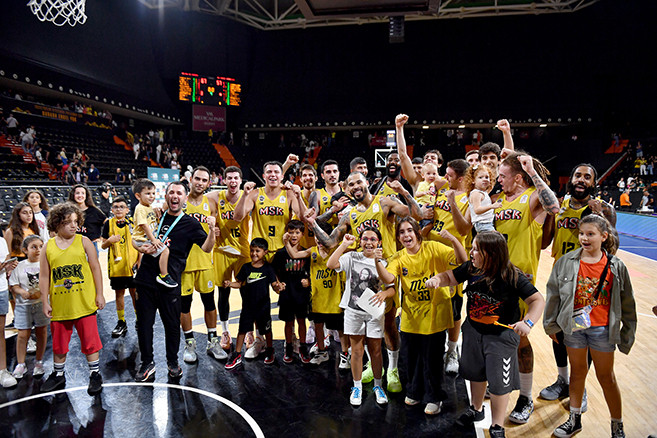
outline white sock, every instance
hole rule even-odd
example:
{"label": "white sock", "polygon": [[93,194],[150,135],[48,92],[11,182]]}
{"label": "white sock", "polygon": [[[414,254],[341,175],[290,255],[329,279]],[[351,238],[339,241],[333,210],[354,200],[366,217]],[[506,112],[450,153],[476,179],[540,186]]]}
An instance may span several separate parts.
{"label": "white sock", "polygon": [[374,386],[377,386],[382,387],[382,379],[378,379],[374,378]]}
{"label": "white sock", "polygon": [[449,341],[448,339],[448,349],[447,353],[451,353],[452,352],[457,351],[457,341]]}
{"label": "white sock", "polygon": [[394,351],[390,350],[388,350],[388,368],[389,370],[393,369],[398,368],[398,364],[399,350]]}
{"label": "white sock", "polygon": [[520,394],[525,396],[531,400],[532,398],[532,393],[533,373],[519,373],[520,381]]}
{"label": "white sock", "polygon": [[229,332],[229,330],[228,321],[221,321],[221,325],[223,333],[224,332]]}
{"label": "white sock", "polygon": [[569,383],[569,371],[568,366],[564,366],[566,367],[558,367],[558,374],[568,385]]}
{"label": "white sock", "polygon": [[580,406],[579,408],[573,407],[571,404],[570,408],[570,412],[576,414],[580,414],[582,413],[582,409]]}
{"label": "white sock", "polygon": [[353,380],[354,384],[353,386],[362,390],[362,380]]}
{"label": "white sock", "polygon": [[366,356],[367,354],[368,362],[371,362],[371,357],[369,353],[369,351],[367,345],[366,346],[365,344],[364,349]]}

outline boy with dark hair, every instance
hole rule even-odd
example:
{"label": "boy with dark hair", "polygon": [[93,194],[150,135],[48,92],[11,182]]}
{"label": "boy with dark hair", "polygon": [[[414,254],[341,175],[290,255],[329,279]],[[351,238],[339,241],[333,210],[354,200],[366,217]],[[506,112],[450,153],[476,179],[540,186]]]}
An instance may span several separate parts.
{"label": "boy with dark hair", "polygon": [[[278,303],[279,307],[279,319],[285,322],[285,353],[283,359],[285,363],[292,363],[294,359],[294,321],[298,322],[298,337],[302,341],[299,351],[301,363],[309,363],[310,359],[306,338],[306,319],[310,302],[309,258],[294,259],[288,252],[287,248],[283,247],[276,252],[272,261],[272,265],[277,276],[285,285],[285,289],[280,294]],[[300,242],[305,229],[303,222],[296,220],[291,220],[286,226],[283,241],[295,250],[300,250]]]}
{"label": "boy with dark hair", "polygon": [[108,249],[108,272],[111,288],[115,291],[116,301],[116,309],[118,321],[111,334],[113,338],[118,338],[127,334],[127,325],[125,319],[125,303],[124,298],[125,290],[128,289],[131,297],[134,309],[136,294],[136,290],[133,284],[134,266],[138,258],[138,252],[132,245],[132,237],[131,233],[133,222],[129,215],[129,206],[124,196],[118,196],[112,202],[111,209],[113,216],[103,226],[101,234],[102,240],[101,249]]}
{"label": "boy with dark hair", "polygon": [[266,346],[264,364],[272,364],[275,360],[271,324],[269,285],[277,291],[286,286],[279,282],[271,265],[266,262],[266,256],[268,249],[268,242],[263,238],[254,238],[250,244],[250,252],[251,262],[244,264],[237,275],[235,282],[224,280],[223,287],[239,288],[242,299],[242,309],[240,315],[238,334],[235,351],[231,354],[225,367],[229,370],[242,366],[242,356],[241,352],[247,332],[252,331],[254,323],[261,334],[265,334]]}

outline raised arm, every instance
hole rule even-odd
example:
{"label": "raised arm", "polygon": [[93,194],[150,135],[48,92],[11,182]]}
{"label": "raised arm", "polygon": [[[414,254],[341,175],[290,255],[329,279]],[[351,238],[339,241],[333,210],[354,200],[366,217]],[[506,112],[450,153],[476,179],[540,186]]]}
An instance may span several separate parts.
{"label": "raised arm", "polygon": [[442,229],[439,234],[442,238],[449,241],[453,247],[457,264],[465,263],[468,259],[468,255],[460,241],[446,229]]}
{"label": "raised arm", "polygon": [[201,247],[204,252],[209,253],[213,250],[215,244],[216,238],[215,229],[216,221],[216,217],[212,216],[208,216],[207,221],[209,228],[206,239]]}
{"label": "raised arm", "polygon": [[350,245],[355,242],[356,238],[354,235],[346,234],[343,238],[342,242],[331,255],[327,261],[327,267],[330,269],[339,269],[340,265],[339,259],[345,252]]}
{"label": "raised arm", "polygon": [[294,166],[295,164],[299,162],[299,156],[294,154],[289,154],[286,159],[282,167],[282,174],[284,175],[290,167]]}
{"label": "raised arm", "polygon": [[408,115],[404,114],[397,115],[395,120],[396,130],[396,135],[397,151],[399,155],[404,176],[414,189],[415,189],[422,178],[413,168],[411,158],[408,153],[405,140],[403,127],[408,122]]}
{"label": "raised arm", "polygon": [[381,199],[381,203],[384,213],[388,214],[391,212],[400,217],[404,217],[410,215],[418,221],[422,220],[423,212],[420,206],[412,196],[403,186],[399,181],[395,180],[388,183],[388,186],[402,197],[407,202],[406,206],[397,199],[393,197],[385,197]]}
{"label": "raised arm", "polygon": [[390,273],[386,268],[381,261],[383,258],[383,252],[382,248],[377,248],[375,251],[375,263],[377,271],[379,277],[383,282],[385,284],[392,284],[395,282],[395,278],[394,274]]}
{"label": "raised arm", "polygon": [[[537,190],[536,191],[540,204],[545,211],[551,215],[555,215],[559,213],[560,207],[558,200],[554,193],[547,185],[538,174],[534,168],[532,156],[526,155],[522,155],[517,158],[521,164],[523,169],[532,180]],[[534,208],[532,208],[532,214],[536,220],[541,213]]]}
{"label": "raised arm", "polygon": [[241,222],[253,209],[255,205],[255,198],[257,194],[257,191],[255,191],[255,182],[246,182],[244,185],[243,193],[235,207],[233,219],[238,222]]}
{"label": "raised arm", "polygon": [[498,120],[496,125],[498,129],[502,132],[503,136],[504,142],[503,148],[511,151],[515,150],[514,146],[514,142],[512,137],[511,132],[510,124],[506,118]]}
{"label": "raised arm", "polygon": [[440,287],[456,286],[458,283],[455,278],[453,274],[452,269],[438,274],[428,279],[425,284],[428,289],[436,289]]}

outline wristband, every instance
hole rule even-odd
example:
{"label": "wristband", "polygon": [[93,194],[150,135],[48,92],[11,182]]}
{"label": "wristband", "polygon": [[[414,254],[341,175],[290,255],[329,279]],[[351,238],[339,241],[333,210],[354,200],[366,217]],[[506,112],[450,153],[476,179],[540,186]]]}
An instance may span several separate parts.
{"label": "wristband", "polygon": [[533,328],[534,324],[535,323],[528,318],[523,321],[527,326],[529,326],[530,329]]}

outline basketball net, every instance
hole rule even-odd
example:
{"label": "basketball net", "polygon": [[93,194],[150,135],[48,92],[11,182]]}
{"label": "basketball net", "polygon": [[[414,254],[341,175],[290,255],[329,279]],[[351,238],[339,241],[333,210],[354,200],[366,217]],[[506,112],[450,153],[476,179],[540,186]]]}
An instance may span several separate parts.
{"label": "basketball net", "polygon": [[58,26],[62,26],[68,23],[71,27],[77,24],[84,24],[87,18],[85,11],[85,4],[86,0],[29,0],[27,5],[40,21],[49,21]]}

